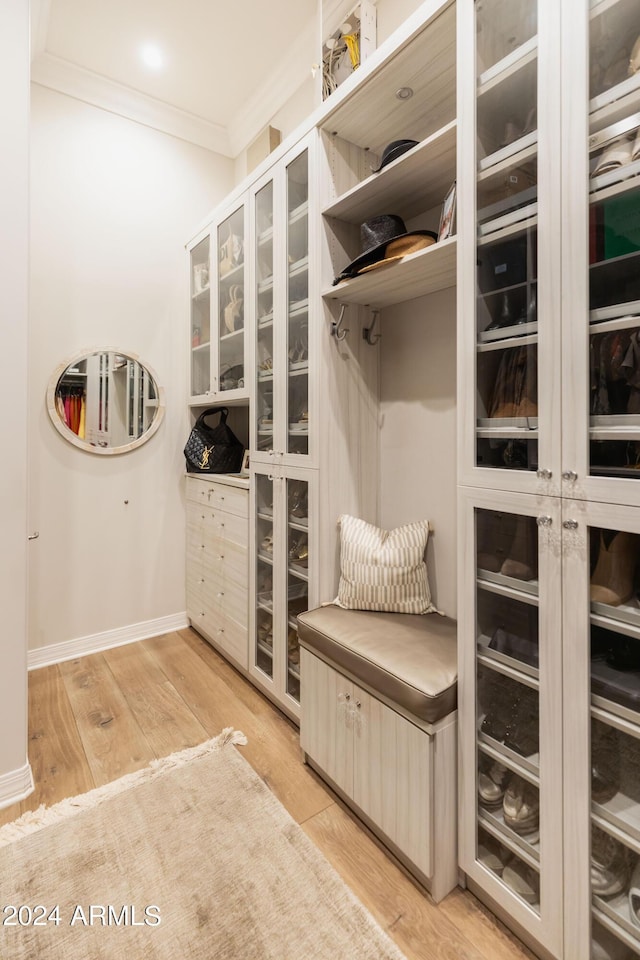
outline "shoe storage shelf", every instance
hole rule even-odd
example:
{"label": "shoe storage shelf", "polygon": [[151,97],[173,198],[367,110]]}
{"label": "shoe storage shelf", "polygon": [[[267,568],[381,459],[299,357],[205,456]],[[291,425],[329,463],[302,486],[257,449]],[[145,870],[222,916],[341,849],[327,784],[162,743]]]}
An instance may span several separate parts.
{"label": "shoe storage shelf", "polygon": [[217,400],[228,402],[247,400],[249,393],[247,369],[248,338],[245,333],[245,297],[247,282],[245,274],[246,202],[244,197],[231,208],[220,213],[220,220],[204,231],[189,244],[191,275],[190,370],[190,404],[201,405]]}
{"label": "shoe storage shelf", "polygon": [[459,137],[467,145],[458,164],[459,530],[460,723],[462,760],[461,864],[470,885],[539,955],[573,960],[640,957],[640,580],[640,456],[640,289],[638,278],[640,238],[640,6],[632,0],[477,0],[459,0]]}
{"label": "shoe storage shelf", "polygon": [[317,472],[298,468],[282,468],[258,464],[255,470],[254,496],[251,509],[251,554],[255,559],[252,590],[250,660],[249,671],[254,681],[294,719],[299,719],[300,701],[300,651],[298,638],[297,615],[317,605]]}

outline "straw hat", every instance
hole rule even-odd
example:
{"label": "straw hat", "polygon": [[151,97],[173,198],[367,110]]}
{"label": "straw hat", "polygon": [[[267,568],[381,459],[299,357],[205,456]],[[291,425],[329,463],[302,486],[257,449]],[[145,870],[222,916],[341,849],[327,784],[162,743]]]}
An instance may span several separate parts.
{"label": "straw hat", "polygon": [[334,286],[342,281],[377,268],[400,259],[409,254],[431,245],[437,241],[437,234],[432,231],[425,230],[407,231],[404,221],[397,215],[385,214],[366,221],[360,227],[362,253],[343,269],[334,281]]}

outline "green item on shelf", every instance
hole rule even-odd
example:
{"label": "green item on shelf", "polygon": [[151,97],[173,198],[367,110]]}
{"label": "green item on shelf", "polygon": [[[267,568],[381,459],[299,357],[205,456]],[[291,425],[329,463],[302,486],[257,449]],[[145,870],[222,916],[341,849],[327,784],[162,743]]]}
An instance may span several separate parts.
{"label": "green item on shelf", "polygon": [[608,260],[614,258],[640,250],[640,191],[636,191],[604,201],[603,205],[604,235],[604,258]]}

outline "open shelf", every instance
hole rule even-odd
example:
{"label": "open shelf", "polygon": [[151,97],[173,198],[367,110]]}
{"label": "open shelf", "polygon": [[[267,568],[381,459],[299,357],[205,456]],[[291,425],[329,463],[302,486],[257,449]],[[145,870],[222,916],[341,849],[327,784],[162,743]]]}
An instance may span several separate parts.
{"label": "open shelf", "polygon": [[387,208],[407,219],[442,202],[455,177],[456,165],[456,144],[457,124],[452,121],[381,170],[354,187],[326,207],[323,212],[325,216],[335,217],[350,223],[359,224],[379,212],[381,196]]}
{"label": "open shelf", "polygon": [[[409,18],[404,33],[407,42],[398,49],[398,36],[390,36],[325,102],[325,107],[336,104],[326,115],[321,127],[329,136],[334,135],[379,155],[386,144],[407,134],[409,130],[413,139],[422,140],[454,118],[456,113],[456,4],[451,2],[436,10],[426,22],[413,27],[414,18]],[[414,96],[400,104],[395,95],[397,89],[409,83],[414,92]],[[363,110],[364,102],[376,105],[373,111]]]}
{"label": "open shelf", "polygon": [[456,237],[450,237],[425,249],[409,255],[398,261],[348,280],[343,281],[323,292],[323,297],[341,302],[365,305],[380,308],[422,296],[453,286],[456,282]]}

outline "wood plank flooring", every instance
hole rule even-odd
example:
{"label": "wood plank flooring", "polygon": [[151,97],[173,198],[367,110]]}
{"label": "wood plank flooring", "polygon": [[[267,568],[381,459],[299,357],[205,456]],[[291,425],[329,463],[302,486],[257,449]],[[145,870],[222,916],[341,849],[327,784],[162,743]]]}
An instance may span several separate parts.
{"label": "wood plank flooring", "polygon": [[29,754],[37,790],[23,802],[0,811],[0,824],[9,822],[27,810],[81,793],[147,765],[151,759],[200,743],[229,726],[243,731],[249,743],[239,748],[254,769],[410,960],[520,960],[534,956],[469,893],[458,888],[437,905],[405,876],[315,774],[302,762],[297,728],[198,635],[187,629],[30,672],[29,681]]}

